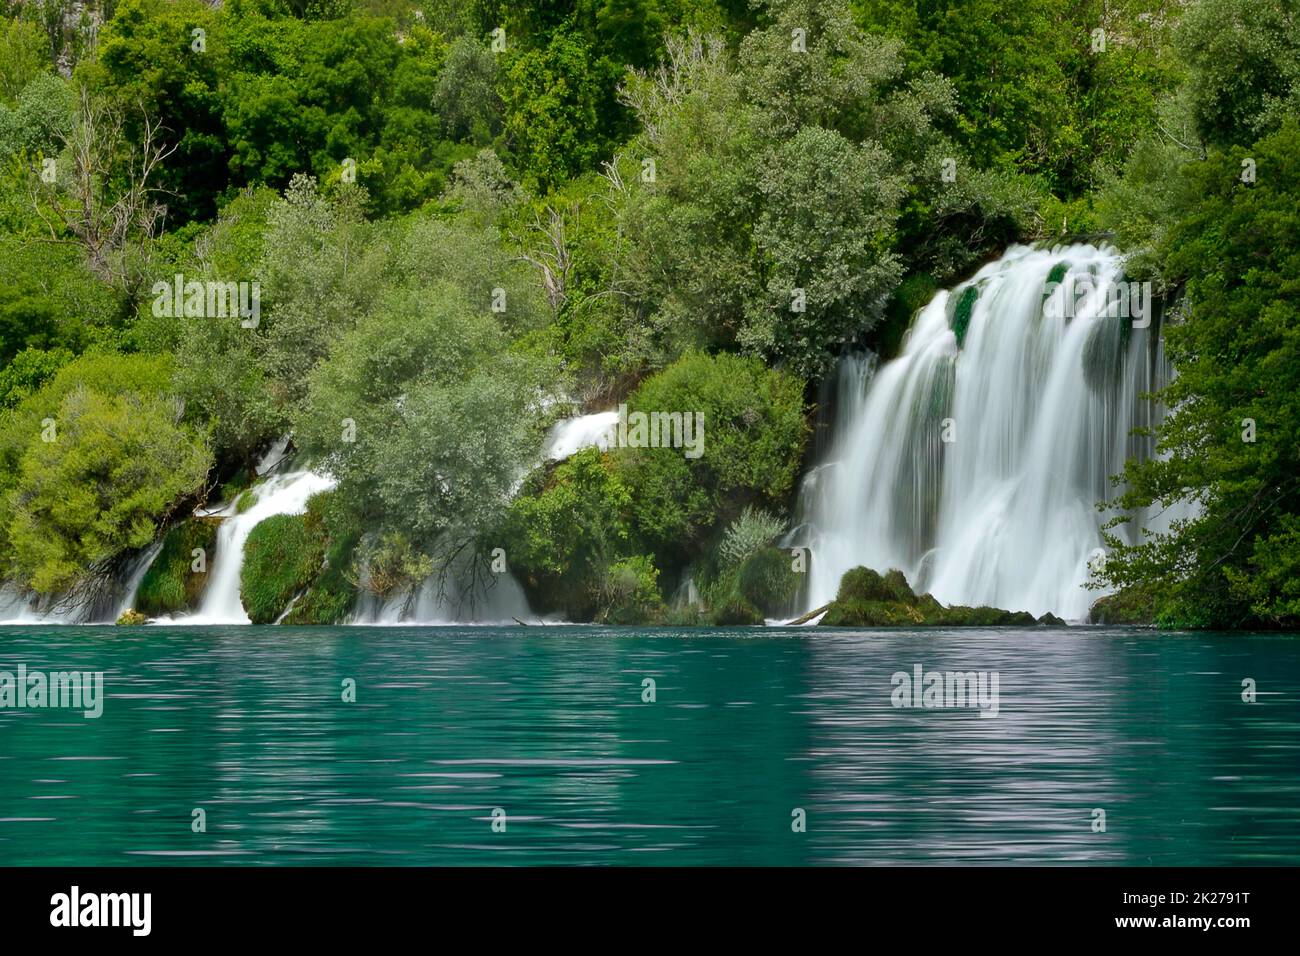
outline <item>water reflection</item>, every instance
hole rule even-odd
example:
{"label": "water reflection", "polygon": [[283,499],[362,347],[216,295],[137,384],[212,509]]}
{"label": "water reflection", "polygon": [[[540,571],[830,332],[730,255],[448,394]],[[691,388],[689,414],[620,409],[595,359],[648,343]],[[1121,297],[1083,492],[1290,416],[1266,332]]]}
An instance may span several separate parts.
{"label": "water reflection", "polygon": [[[72,711],[0,709],[0,864],[269,863],[499,864],[504,863],[740,864],[1029,863],[1220,864],[1300,862],[1300,673],[1294,637],[1141,634],[1123,631],[619,631],[595,629],[246,628],[144,629],[23,627],[0,629],[0,669],[103,670],[107,700],[98,721]],[[997,671],[1000,716],[983,720],[974,709],[897,709],[890,704],[891,675],[917,665],[941,671]],[[1245,676],[1259,682],[1258,703],[1240,700]],[[190,829],[195,808],[206,811],[207,832]],[[655,703],[641,700],[644,679],[655,680]],[[493,832],[493,810],[506,812],[506,832]],[[341,700],[347,679],[356,680],[356,703]],[[791,831],[795,810],[805,811],[807,831]],[[1093,832],[1096,809],[1106,811],[1106,832]]]}

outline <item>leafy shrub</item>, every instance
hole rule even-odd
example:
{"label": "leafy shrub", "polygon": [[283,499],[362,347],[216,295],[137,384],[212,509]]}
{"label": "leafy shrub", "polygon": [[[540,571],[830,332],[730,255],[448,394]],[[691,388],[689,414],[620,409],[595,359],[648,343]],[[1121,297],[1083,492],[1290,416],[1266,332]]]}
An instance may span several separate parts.
{"label": "leafy shrub", "polygon": [[784,521],[764,509],[746,506],[739,516],[728,528],[719,549],[719,558],[724,566],[738,565],[767,545],[771,544],[784,530]]}
{"label": "leafy shrub", "polygon": [[336,492],[330,491],[313,496],[308,502],[304,522],[305,529],[312,538],[323,542],[324,554],[323,567],[283,620],[284,624],[339,624],[347,619],[356,601],[358,591],[352,562],[361,536],[361,526],[356,516],[347,511]]}
{"label": "leafy shrub", "polygon": [[522,494],[512,502],[503,529],[503,539],[510,566],[520,577],[533,603],[542,611],[560,610],[577,620],[591,619],[607,568],[628,552],[631,496],[609,457],[594,448],[584,449],[557,466],[542,489],[532,494]]}
{"label": "leafy shrub", "polygon": [[607,570],[600,592],[600,609],[597,620],[609,624],[637,624],[654,623],[661,620],[666,610],[658,585],[659,572],[650,556],[641,555],[617,561]]}
{"label": "leafy shrub", "polygon": [[739,517],[747,504],[779,509],[795,484],[808,431],[804,415],[803,382],[785,373],[765,367],[760,360],[725,354],[710,356],[692,353],[645,381],[628,400],[629,413],[678,412],[703,415],[703,450],[698,458],[686,458],[681,448],[623,448],[617,454],[620,475],[630,491],[636,530],[662,566],[678,566],[701,552],[715,528]]}
{"label": "leafy shrub", "polygon": [[63,368],[34,394],[0,415],[0,564],[22,584],[44,594],[62,592],[91,580],[91,573],[127,550],[144,547],[153,540],[159,523],[185,498],[199,491],[212,461],[206,435],[182,421],[183,405],[169,394],[171,363],[165,359],[133,356],[88,355]]}
{"label": "leafy shrub", "polygon": [[738,585],[740,593],[748,600],[766,613],[774,615],[788,607],[798,588],[799,579],[791,564],[791,557],[786,551],[772,547],[765,547],[751,554],[739,568]]}
{"label": "leafy shrub", "polygon": [[398,591],[416,585],[434,572],[434,564],[431,558],[417,549],[406,534],[390,531],[369,538],[360,544],[356,559],[359,576],[366,590],[382,599]]}

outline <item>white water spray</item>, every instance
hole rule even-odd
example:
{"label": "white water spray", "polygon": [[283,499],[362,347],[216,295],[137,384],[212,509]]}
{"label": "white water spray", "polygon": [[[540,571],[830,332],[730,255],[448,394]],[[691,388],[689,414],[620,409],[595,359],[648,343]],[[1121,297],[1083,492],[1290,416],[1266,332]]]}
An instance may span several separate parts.
{"label": "white water spray", "polygon": [[582,449],[594,446],[607,451],[613,442],[618,421],[618,412],[614,410],[584,415],[562,420],[553,425],[548,434],[543,447],[543,459],[557,461],[567,459]]}
{"label": "white water spray", "polygon": [[196,613],[158,621],[164,623],[192,625],[215,624],[249,624],[250,619],[243,606],[240,594],[241,574],[244,562],[244,546],[251,532],[261,522],[276,515],[297,515],[305,512],[308,500],[314,495],[335,487],[335,479],[310,471],[300,471],[270,477],[252,489],[256,502],[241,514],[236,514],[234,501],[217,513],[224,518],[220,526],[209,572],[210,578]]}

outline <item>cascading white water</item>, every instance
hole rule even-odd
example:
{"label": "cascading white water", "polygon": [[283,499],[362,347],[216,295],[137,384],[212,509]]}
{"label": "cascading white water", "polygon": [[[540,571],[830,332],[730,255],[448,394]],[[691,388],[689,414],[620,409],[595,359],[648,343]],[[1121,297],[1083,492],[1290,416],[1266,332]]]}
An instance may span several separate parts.
{"label": "cascading white water", "polygon": [[125,577],[122,599],[118,602],[114,619],[115,621],[128,611],[134,610],[135,602],[140,586],[149,568],[160,553],[163,546],[163,539],[159,538],[149,546],[137,557],[129,568]]}
{"label": "cascading white water", "polygon": [[538,620],[532,613],[521,585],[507,570],[494,575],[487,571],[476,580],[467,572],[467,562],[459,562],[454,570],[440,580],[438,575],[430,576],[411,593],[402,593],[383,602],[364,592],[349,623],[423,626],[461,624],[512,624],[517,622],[532,623]]}
{"label": "cascading white water", "polygon": [[0,585],[0,625],[57,624],[79,624],[84,616],[82,609],[67,610],[59,609],[56,604],[50,607],[47,601],[45,606],[32,595],[9,583]]}
{"label": "cascading white water", "polygon": [[[471,573],[471,557],[457,562],[447,575],[432,575],[412,591],[405,591],[383,600],[363,591],[349,622],[354,624],[427,625],[467,624],[508,624],[516,622],[541,622],[530,609],[523,587],[508,570],[474,577]],[[543,442],[541,460],[549,462],[563,461],[585,448],[596,447],[606,451],[613,441],[619,412],[605,411],[562,419],[552,426]],[[521,486],[527,474],[527,469],[520,475],[517,487]]]}
{"label": "cascading white water", "polygon": [[564,460],[585,448],[594,446],[606,451],[610,447],[618,422],[619,413],[615,411],[605,411],[561,420],[551,427],[543,446],[543,458],[552,461]]}
{"label": "cascading white water", "polygon": [[[238,514],[234,500],[214,509],[202,509],[197,514],[223,518],[209,565],[209,580],[197,609],[192,613],[157,619],[155,623],[175,625],[250,624],[239,593],[245,543],[254,527],[269,516],[304,513],[309,497],[336,486],[333,478],[307,470],[264,478],[247,493],[255,495],[255,504]],[[460,574],[451,574],[440,584],[436,576],[425,581],[413,592],[384,601],[362,594],[350,622],[361,624],[508,624],[517,621],[539,621],[531,612],[521,584],[507,571],[467,585]],[[607,448],[619,413],[611,411],[579,416],[557,422],[549,432],[543,450],[543,460],[560,461],[589,446]],[[8,585],[0,590],[0,623],[79,623],[86,614],[33,610],[31,597]],[[132,608],[142,579],[163,545],[160,539],[128,567],[122,583],[122,599],[115,604],[117,615]],[[286,437],[271,448],[255,469],[262,476],[282,463],[289,442]]]}
{"label": "cascading white water", "polygon": [[65,594],[42,600],[10,583],[0,585],[0,625],[113,623],[126,611],[132,608],[134,599],[147,568],[161,550],[162,542],[156,541],[127,562],[119,578],[119,588],[110,587],[95,600],[64,606]]}
{"label": "cascading white water", "polygon": [[[1116,494],[1108,479],[1121,470],[1125,457],[1150,451],[1128,434],[1135,425],[1148,424],[1152,409],[1139,395],[1159,385],[1162,361],[1150,349],[1150,331],[1113,312],[1122,272],[1121,259],[1113,250],[1078,245],[1046,251],[1016,246],[951,292],[942,292],[916,315],[900,356],[876,370],[870,359],[848,358],[841,364],[835,429],[826,461],[807,474],[800,492],[799,522],[790,540],[812,550],[805,606],[814,609],[834,598],[842,573],[855,566],[902,569],[918,593],[928,591],[945,604],[987,605],[1081,620],[1100,593],[1083,588],[1103,547],[1097,503]],[[959,299],[969,287],[979,290],[960,347],[953,325]],[[1087,293],[1061,307],[1071,289],[1090,289]],[[1048,300],[1052,280],[1062,287]]]}
{"label": "cascading white water", "polygon": [[244,558],[244,546],[253,528],[262,521],[277,515],[304,514],[309,497],[335,487],[335,479],[310,471],[298,471],[280,475],[274,475],[252,489],[257,501],[242,513],[236,513],[234,501],[216,513],[223,518],[210,564],[210,578],[196,613],[158,621],[162,623],[193,625],[208,624],[249,624],[250,620],[243,606],[240,595],[240,581]]}

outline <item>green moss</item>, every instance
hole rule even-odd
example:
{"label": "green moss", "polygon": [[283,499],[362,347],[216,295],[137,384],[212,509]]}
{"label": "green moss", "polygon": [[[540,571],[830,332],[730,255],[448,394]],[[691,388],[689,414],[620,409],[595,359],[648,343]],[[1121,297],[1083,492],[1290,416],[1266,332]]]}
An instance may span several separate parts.
{"label": "green moss", "polygon": [[827,626],[882,627],[919,626],[927,623],[923,614],[915,606],[893,602],[850,599],[833,603],[819,624]]}
{"label": "green moss", "polygon": [[845,573],[841,580],[837,595],[837,601],[877,601],[914,603],[917,599],[901,571],[893,568],[883,577],[874,570],[864,567],[856,567]]}
{"label": "green moss", "polygon": [[317,578],[293,606],[283,623],[288,624],[337,624],[345,621],[355,605],[358,589],[347,573],[360,536],[352,535],[345,540],[333,543],[326,552],[325,564]]}
{"label": "green moss", "polygon": [[959,348],[963,346],[976,302],[979,296],[979,289],[972,284],[963,291],[956,304],[952,321],[952,326]]}
{"label": "green moss", "polygon": [[308,502],[302,525],[313,553],[323,553],[323,560],[313,578],[292,606],[282,623],[294,625],[330,625],[345,622],[355,605],[358,591],[352,571],[354,558],[361,536],[360,522],[345,510],[335,491],[316,494]]}
{"label": "green moss", "polygon": [[250,479],[247,470],[241,469],[219,487],[216,500],[220,502],[228,502],[233,500],[250,485]]}
{"label": "green moss", "polygon": [[1033,626],[1038,622],[1030,612],[1014,612],[987,606],[971,607],[954,605],[943,609],[930,617],[926,623],[935,626],[964,627],[974,627]]}
{"label": "green moss", "polygon": [[1122,382],[1129,340],[1131,335],[1131,319],[1106,316],[1099,319],[1090,331],[1085,342],[1082,359],[1085,380],[1092,391],[1102,393],[1118,387]]}
{"label": "green moss", "polygon": [[126,610],[116,621],[116,626],[139,626],[147,624],[149,619],[146,615],[135,610]]}
{"label": "green moss", "polygon": [[256,494],[250,489],[241,492],[235,502],[235,514],[244,514],[256,504],[257,498]]}
{"label": "green moss", "polygon": [[[220,518],[203,517],[189,519],[171,528],[164,538],[161,550],[142,578],[135,601],[135,609],[145,615],[154,617],[196,608],[208,581],[207,571],[213,554]],[[201,571],[194,571],[195,549],[202,549],[205,555]]]}
{"label": "green moss", "polygon": [[274,622],[297,594],[308,586],[321,568],[324,556],[323,542],[308,530],[306,515],[277,515],[266,519],[255,526],[247,539],[241,576],[241,601],[252,622],[259,625]]}
{"label": "green moss", "polygon": [[735,626],[762,625],[765,621],[762,611],[745,599],[742,595],[733,593],[726,598],[722,603],[712,608],[710,617],[713,624],[719,626]]}
{"label": "green moss", "polygon": [[1063,624],[1060,619],[1045,614],[1041,622],[1025,611],[1013,612],[991,607],[943,606],[930,594],[915,595],[901,571],[893,568],[883,577],[870,568],[858,567],[850,570],[842,577],[837,596],[820,623],[827,626],[880,627],[923,626],[954,627],[981,626],[1032,626],[1039,623],[1054,625]]}
{"label": "green moss", "polygon": [[[1053,266],[1048,275],[1045,285],[1048,286],[1059,285],[1068,273],[1070,266],[1068,261],[1062,261]],[[1044,293],[1045,297],[1049,294],[1045,288]]]}
{"label": "green moss", "polygon": [[1156,623],[1157,611],[1154,595],[1147,590],[1135,588],[1127,588],[1113,594],[1102,597],[1092,605],[1089,615],[1089,623],[1109,625],[1152,625]]}

